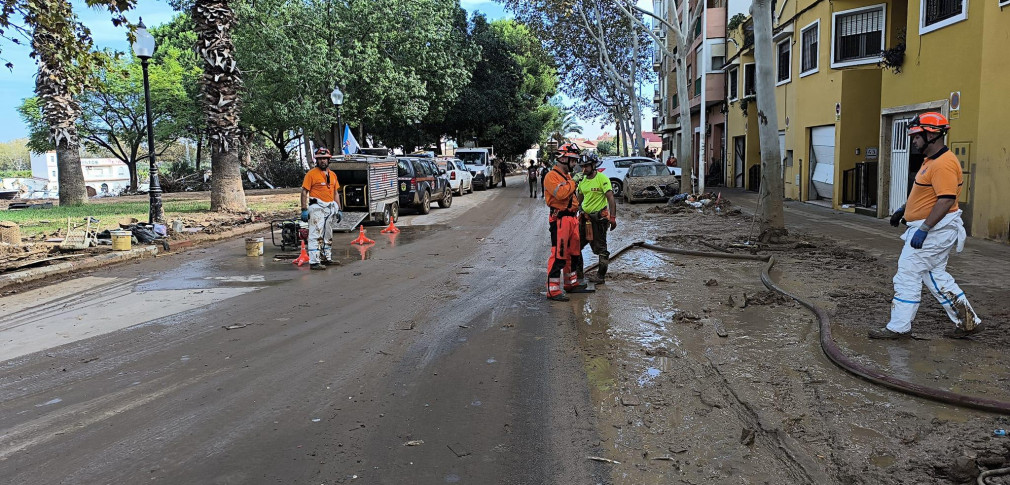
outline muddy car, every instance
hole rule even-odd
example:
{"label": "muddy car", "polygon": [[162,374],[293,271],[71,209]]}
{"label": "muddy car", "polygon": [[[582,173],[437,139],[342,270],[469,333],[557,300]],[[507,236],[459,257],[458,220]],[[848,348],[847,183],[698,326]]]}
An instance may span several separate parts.
{"label": "muddy car", "polygon": [[623,180],[623,196],[626,202],[631,203],[642,201],[666,201],[670,197],[679,193],[680,183],[675,175],[671,174],[667,167],[663,164],[658,162],[644,162],[632,164]]}

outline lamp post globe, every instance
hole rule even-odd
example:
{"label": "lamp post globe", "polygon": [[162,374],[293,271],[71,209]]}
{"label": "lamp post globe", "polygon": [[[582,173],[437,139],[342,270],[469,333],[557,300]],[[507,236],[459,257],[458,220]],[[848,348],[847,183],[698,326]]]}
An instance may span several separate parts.
{"label": "lamp post globe", "polygon": [[155,51],[156,46],[154,37],[148,32],[141,18],[135,33],[135,39],[132,45],[133,52],[141,60],[143,76],[148,144],[150,171],[149,199],[150,203],[149,212],[149,223],[164,223],[164,213],[162,201],[162,195],[155,156],[155,147],[150,95],[150,88],[148,67],[149,61]]}
{"label": "lamp post globe", "polygon": [[337,85],[330,94],[330,98],[332,102],[336,107],[337,111],[337,137],[336,137],[338,153],[344,154],[343,134],[344,128],[342,123],[340,110],[344,100],[344,94]]}

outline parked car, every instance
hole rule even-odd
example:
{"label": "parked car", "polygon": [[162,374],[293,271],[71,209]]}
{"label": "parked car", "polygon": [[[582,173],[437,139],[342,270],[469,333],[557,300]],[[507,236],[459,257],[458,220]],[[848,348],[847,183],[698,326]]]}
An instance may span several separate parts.
{"label": "parked car", "polygon": [[484,190],[496,187],[499,182],[502,182],[503,175],[496,165],[491,148],[461,148],[456,150],[455,154],[459,159],[463,160],[466,167],[471,173],[473,177],[473,182],[479,190]]}
{"label": "parked car", "polygon": [[624,192],[624,178],[632,164],[637,163],[659,163],[654,160],[646,157],[608,157],[603,159],[598,170],[600,172],[609,178],[611,182],[615,196],[622,196]]}
{"label": "parked car", "polygon": [[420,214],[427,214],[430,210],[431,201],[437,201],[440,208],[447,208],[451,206],[452,200],[452,190],[444,170],[438,168],[433,159],[429,159],[410,157],[397,157],[400,207],[409,207],[417,209]]}
{"label": "parked car", "polygon": [[623,196],[626,202],[631,203],[642,201],[665,201],[670,197],[679,193],[680,183],[663,163],[652,161],[631,164],[623,180],[624,191]]}
{"label": "parked car", "polygon": [[436,161],[440,169],[444,169],[448,178],[451,189],[455,194],[462,195],[473,192],[473,176],[461,160],[452,158],[439,158]]}

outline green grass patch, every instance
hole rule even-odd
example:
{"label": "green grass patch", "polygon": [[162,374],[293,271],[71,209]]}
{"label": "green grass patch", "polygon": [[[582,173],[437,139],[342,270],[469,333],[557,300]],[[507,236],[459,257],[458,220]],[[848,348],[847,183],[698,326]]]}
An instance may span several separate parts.
{"label": "green grass patch", "polygon": [[[118,222],[122,219],[131,217],[143,222],[148,220],[149,205],[147,201],[139,202],[100,203],[77,206],[58,206],[48,209],[30,209],[14,211],[0,211],[0,220],[16,222],[21,228],[22,234],[27,237],[43,234],[51,234],[61,228],[65,230],[68,218],[75,223],[82,222],[88,216],[101,220],[97,225],[100,230],[118,228]],[[184,218],[189,214],[205,213],[210,211],[210,201],[165,201],[164,206],[166,220],[170,221],[176,218]],[[277,202],[249,202],[249,208],[256,212],[295,211],[299,204],[297,197],[293,197],[291,201]]]}

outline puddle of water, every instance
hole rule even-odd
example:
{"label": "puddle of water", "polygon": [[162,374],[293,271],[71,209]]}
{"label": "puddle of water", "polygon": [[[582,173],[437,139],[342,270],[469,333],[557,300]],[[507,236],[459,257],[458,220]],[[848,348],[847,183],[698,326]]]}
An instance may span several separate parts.
{"label": "puddle of water", "polygon": [[34,407],[43,407],[55,404],[62,402],[62,398],[55,398],[53,399],[48,401],[44,403],[38,404]]}
{"label": "puddle of water", "polygon": [[659,376],[663,372],[659,369],[654,367],[648,367],[637,379],[638,384],[643,387],[654,382],[655,378]]}
{"label": "puddle of water", "polygon": [[875,430],[855,425],[850,425],[850,432],[854,440],[866,442],[868,444],[874,444],[885,440],[884,436]]}
{"label": "puddle of water", "polygon": [[886,468],[892,466],[896,462],[896,458],[893,456],[884,454],[882,455],[877,455],[869,457],[869,462],[874,465],[880,468]]}
{"label": "puddle of water", "polygon": [[585,364],[585,367],[588,381],[591,387],[597,391],[605,393],[610,391],[616,387],[610,361],[606,356],[590,358]]}

